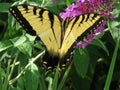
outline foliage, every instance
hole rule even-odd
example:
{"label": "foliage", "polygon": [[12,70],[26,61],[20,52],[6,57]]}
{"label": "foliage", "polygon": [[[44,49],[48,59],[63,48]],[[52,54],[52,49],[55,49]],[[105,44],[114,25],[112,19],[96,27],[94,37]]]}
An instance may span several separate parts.
{"label": "foliage", "polygon": [[[34,42],[35,38],[34,36],[31,36],[27,34],[10,14],[8,11],[9,7],[14,4],[26,3],[27,0],[19,1],[12,0],[10,1],[6,0],[0,1],[0,89],[3,90],[52,90],[104,90],[116,90],[120,84],[120,64],[119,66],[120,60],[120,41],[119,43],[120,37],[120,10],[119,12],[120,7],[120,3],[118,0],[118,3],[115,8],[113,12],[114,16],[114,20],[112,21],[109,20],[107,25],[105,29],[104,35],[99,35],[100,38],[96,37],[90,45],[83,49],[75,49],[73,59],[73,63],[72,63],[67,67],[66,68],[64,72],[60,71],[59,70],[59,65],[58,68],[54,71],[46,71],[45,69],[41,68],[41,65],[37,65],[41,62],[41,58],[45,51],[40,42]],[[58,14],[65,9],[65,7],[76,1],[77,0],[58,0],[58,2],[53,2],[50,0],[31,0],[27,3],[38,5],[42,5],[42,7],[47,8],[57,14]]]}

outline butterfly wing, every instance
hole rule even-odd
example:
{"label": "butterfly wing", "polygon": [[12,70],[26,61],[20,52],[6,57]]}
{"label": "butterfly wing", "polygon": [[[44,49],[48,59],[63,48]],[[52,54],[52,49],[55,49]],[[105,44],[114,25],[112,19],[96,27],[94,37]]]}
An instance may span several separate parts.
{"label": "butterfly wing", "polygon": [[60,56],[63,57],[68,51],[75,41],[78,41],[78,39],[82,39],[89,34],[99,27],[103,22],[104,20],[104,18],[97,14],[85,14],[81,15],[72,19],[68,25],[66,30],[64,38],[61,49]]}
{"label": "butterfly wing", "polygon": [[36,35],[37,34],[40,38],[43,43],[48,51],[49,51],[49,53],[53,54],[57,54],[58,52],[59,47],[60,49],[61,43],[61,21],[58,16],[45,9],[35,6],[29,5],[17,5],[19,6],[14,6],[9,9],[11,13],[21,25],[26,31],[28,33],[32,35]]}
{"label": "butterfly wing", "polygon": [[[72,19],[68,25],[67,18],[63,23],[61,20],[58,16],[54,14],[49,11],[39,7],[28,5],[20,5],[18,6],[14,6],[10,8],[10,11],[12,14],[21,25],[26,31],[28,33],[32,35],[36,35],[37,34],[40,38],[44,45],[45,45],[47,52],[43,58],[45,62],[47,62],[46,64],[48,68],[52,68],[56,67],[57,63],[58,63],[59,59],[64,59],[64,57],[70,49],[74,44],[74,42],[81,38],[85,37],[86,35],[94,30],[98,27],[100,26],[104,19],[100,15],[96,14],[87,14],[81,15]],[[66,25],[67,25],[67,28],[63,26]],[[61,30],[64,29],[66,30]],[[51,57],[52,56],[54,57]]]}

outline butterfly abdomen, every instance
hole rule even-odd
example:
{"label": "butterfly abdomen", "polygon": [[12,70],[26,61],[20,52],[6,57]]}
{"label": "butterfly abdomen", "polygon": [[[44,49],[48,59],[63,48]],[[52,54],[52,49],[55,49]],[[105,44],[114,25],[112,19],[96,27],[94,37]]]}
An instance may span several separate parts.
{"label": "butterfly abdomen", "polygon": [[45,53],[42,59],[43,64],[43,66],[44,64],[47,69],[51,69],[52,70],[56,68],[60,60],[61,59],[57,56],[51,56],[50,53],[46,52]]}

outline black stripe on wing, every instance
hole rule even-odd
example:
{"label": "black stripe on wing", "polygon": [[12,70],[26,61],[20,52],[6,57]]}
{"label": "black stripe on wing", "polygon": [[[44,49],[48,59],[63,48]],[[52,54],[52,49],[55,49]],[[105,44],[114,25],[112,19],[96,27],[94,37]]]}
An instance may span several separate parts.
{"label": "black stripe on wing", "polygon": [[[26,32],[32,35],[36,35],[36,33],[32,26],[30,24],[28,20],[27,22],[27,19],[23,17],[23,16],[21,12],[18,7],[19,6],[23,7],[24,11],[26,11],[26,13],[30,13],[28,12],[29,10],[28,6],[31,6],[29,5],[19,5],[17,6],[10,7],[9,11],[11,12],[11,13],[16,19],[25,30]],[[45,11],[47,10],[40,7],[34,6],[32,6],[33,8],[33,15],[36,15],[37,13],[37,9],[40,9],[39,13],[39,17],[40,21],[42,21],[44,16],[43,15],[44,11]],[[49,19],[48,21],[50,21],[51,27],[54,34],[53,28],[53,25],[55,21],[54,22],[54,17],[53,13],[48,11],[48,15]]]}
{"label": "black stripe on wing", "polygon": [[[77,38],[77,40],[82,40],[88,35],[92,32],[94,32],[94,30],[95,30],[103,23],[104,19],[103,17],[100,17],[95,23],[84,32],[82,33],[80,37]],[[94,18],[95,18],[95,17],[94,16]]]}
{"label": "black stripe on wing", "polygon": [[[104,17],[100,17],[97,21],[96,19],[96,22],[92,24],[94,25],[91,26],[82,33],[77,39],[82,40],[83,40],[84,36],[85,37],[96,29],[103,23],[104,19]],[[85,16],[86,14],[83,14],[82,16],[82,20],[79,22],[78,22],[80,17],[81,16],[77,16],[73,22],[73,24],[70,30],[71,30],[67,36],[69,36],[69,35],[73,29],[73,28],[76,23],[79,23],[78,27],[82,27],[80,25],[83,23],[88,21],[90,17],[90,14],[87,14],[87,15],[86,19]],[[92,18],[91,23],[93,19],[94,21],[97,16],[101,16],[99,14],[95,13],[94,16],[91,17]]]}
{"label": "black stripe on wing", "polygon": [[[21,11],[18,11],[20,10],[16,7],[18,6],[12,6],[14,7],[10,7],[9,11],[10,11],[12,15],[13,15],[23,28],[23,30],[24,28],[26,32],[30,34],[35,36],[36,34],[36,33],[33,29],[33,28],[29,23],[23,16],[21,13]],[[27,5],[24,5],[23,8],[26,9],[26,13],[27,12],[27,8],[28,10]]]}

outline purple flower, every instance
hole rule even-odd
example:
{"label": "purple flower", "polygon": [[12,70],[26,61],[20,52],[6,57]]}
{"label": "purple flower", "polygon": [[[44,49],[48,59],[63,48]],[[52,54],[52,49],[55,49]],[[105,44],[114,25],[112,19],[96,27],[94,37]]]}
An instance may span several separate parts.
{"label": "purple flower", "polygon": [[[60,15],[62,19],[66,19],[68,17],[71,19],[76,16],[78,16],[82,14],[89,13],[97,13],[102,15],[108,18],[112,18],[113,20],[113,16],[112,16],[108,13],[112,11],[111,5],[110,7],[112,0],[78,0],[76,4],[73,3],[73,4],[66,8],[65,12],[60,13]],[[105,13],[103,12],[107,12],[107,14]],[[106,8],[105,6],[106,4]]]}
{"label": "purple flower", "polygon": [[94,34],[92,33],[88,35],[84,41],[81,41],[76,44],[76,48],[83,48],[90,44],[94,36]]}
{"label": "purple flower", "polygon": [[66,9],[67,12],[64,12],[60,13],[61,18],[64,19],[67,17],[69,17],[71,19],[76,16],[80,15],[82,12],[76,8],[80,7],[78,6],[80,5],[76,5],[73,3],[72,5],[67,8]]}

